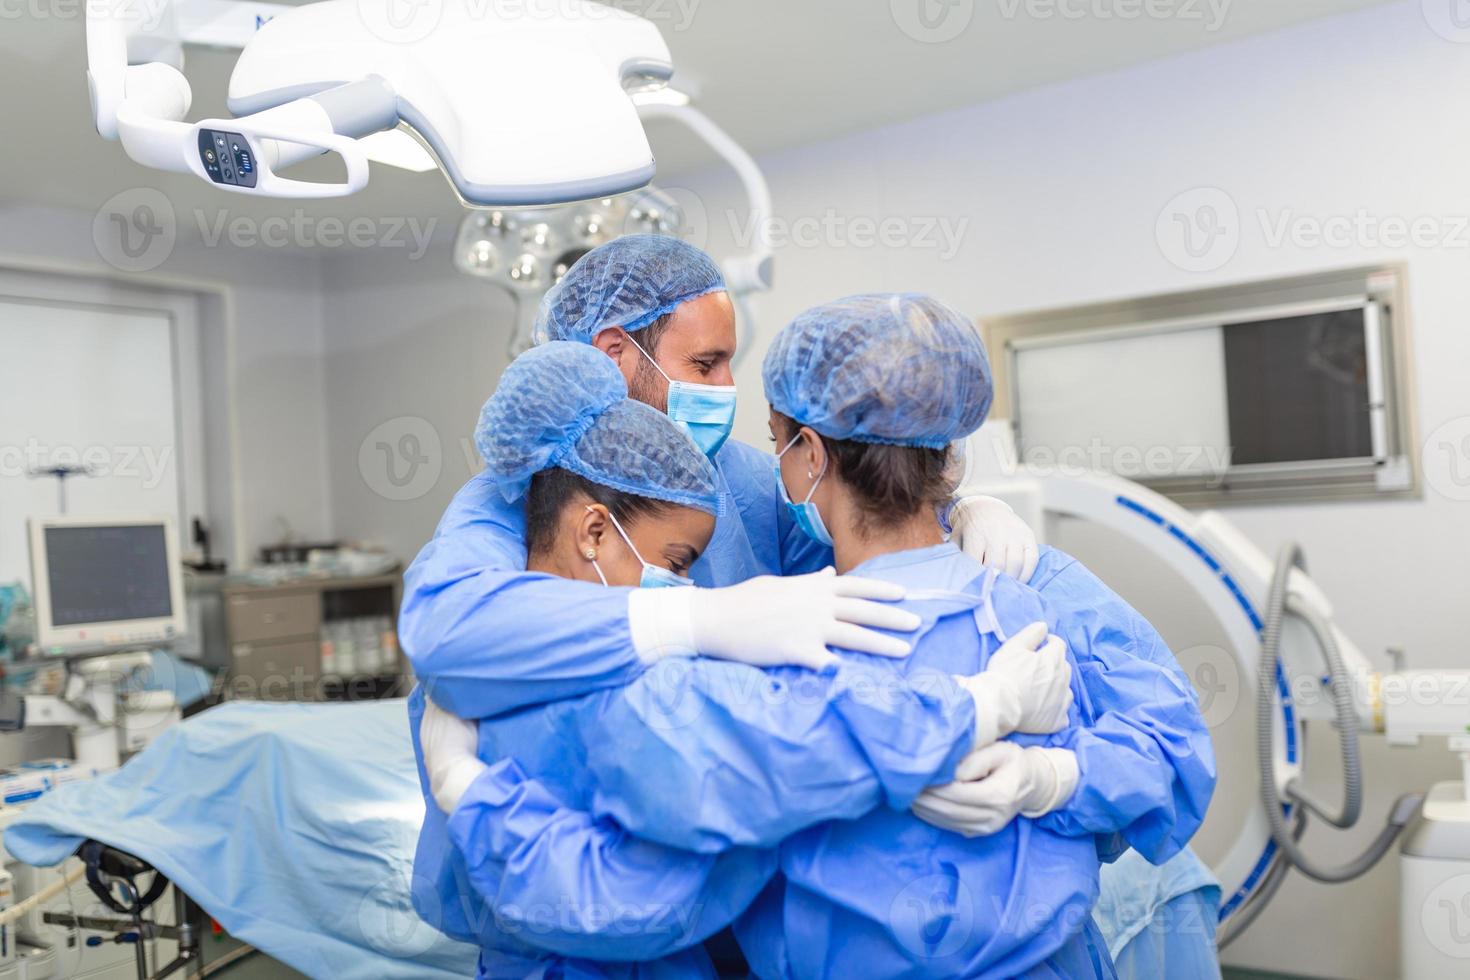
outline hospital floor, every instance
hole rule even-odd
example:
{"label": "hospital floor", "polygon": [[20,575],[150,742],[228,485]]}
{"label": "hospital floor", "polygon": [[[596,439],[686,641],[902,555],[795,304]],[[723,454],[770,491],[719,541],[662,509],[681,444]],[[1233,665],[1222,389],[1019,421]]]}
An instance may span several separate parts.
{"label": "hospital floor", "polygon": [[[212,976],[221,980],[299,980],[305,980],[304,976],[263,953],[256,952],[228,965]],[[206,967],[224,957],[241,945],[230,937],[222,937],[218,939],[205,939],[203,957]]]}

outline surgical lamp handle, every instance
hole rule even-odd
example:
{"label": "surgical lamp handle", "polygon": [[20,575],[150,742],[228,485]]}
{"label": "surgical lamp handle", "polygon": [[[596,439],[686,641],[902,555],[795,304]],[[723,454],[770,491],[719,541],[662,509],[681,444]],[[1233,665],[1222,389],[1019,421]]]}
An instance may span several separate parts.
{"label": "surgical lamp handle", "polygon": [[763,174],[753,158],[728,134],[699,110],[686,105],[643,104],[638,106],[639,114],[646,119],[670,119],[680,122],[698,136],[734,169],[746,192],[754,236],[750,251],[725,262],[727,282],[733,294],[767,290],[771,287],[773,254],[767,239],[767,224],[773,211],[769,189]]}

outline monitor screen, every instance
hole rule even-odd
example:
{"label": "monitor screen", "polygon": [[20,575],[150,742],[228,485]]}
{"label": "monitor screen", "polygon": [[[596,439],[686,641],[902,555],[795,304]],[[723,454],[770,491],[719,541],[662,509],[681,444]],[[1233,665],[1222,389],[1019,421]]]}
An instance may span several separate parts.
{"label": "monitor screen", "polygon": [[165,526],[161,524],[105,526],[57,526],[44,528],[44,535],[52,624],[57,627],[166,618],[173,615]]}

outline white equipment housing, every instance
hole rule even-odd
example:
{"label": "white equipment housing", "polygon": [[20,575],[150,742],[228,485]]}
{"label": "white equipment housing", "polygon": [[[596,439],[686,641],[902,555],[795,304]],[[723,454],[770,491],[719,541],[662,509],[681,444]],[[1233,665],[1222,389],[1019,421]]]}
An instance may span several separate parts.
{"label": "white equipment housing", "polygon": [[[1165,566],[1168,576],[1202,600],[1226,638],[1228,656],[1244,697],[1254,698],[1261,652],[1264,608],[1275,564],[1216,511],[1193,512],[1129,480],[1098,473],[1044,473],[1018,464],[1006,422],[988,424],[966,444],[967,474],[963,493],[984,493],[1006,500],[1033,529],[1046,529],[1050,519],[1074,520],[1110,530],[1142,547]],[[1435,670],[1381,675],[1339,629],[1330,626],[1352,686],[1355,710],[1362,732],[1387,732],[1392,743],[1412,746],[1421,736],[1465,733],[1470,725],[1470,700],[1453,694],[1470,688],[1470,670]],[[1279,788],[1300,775],[1304,764],[1305,722],[1336,719],[1318,643],[1301,619],[1290,615],[1284,621],[1280,651],[1282,665],[1275,682],[1273,742]],[[1245,807],[1217,795],[1214,805],[1232,822],[1220,837],[1230,844],[1207,858],[1222,885],[1221,923],[1225,925],[1261,885],[1277,849],[1260,799]],[[1470,805],[1465,805],[1465,787],[1458,783],[1435,787],[1424,817],[1460,821],[1470,860]],[[1298,570],[1288,580],[1288,596],[1331,624],[1332,606],[1313,582]],[[1404,928],[1406,965],[1413,955],[1410,931]],[[1428,872],[1420,869],[1412,880],[1425,889]],[[1409,970],[1408,978],[1448,975]],[[1451,743],[1451,749],[1470,755],[1468,744]],[[1445,861],[1438,868],[1441,877],[1455,868]],[[1462,956],[1470,956],[1470,936],[1466,937]],[[1460,891],[1470,897],[1469,876]]]}
{"label": "white equipment housing", "polygon": [[[524,0],[508,5],[446,0],[421,5],[407,21],[394,16],[400,0],[331,0],[282,10],[246,42],[229,84],[229,105],[241,117],[183,123],[192,99],[177,41],[162,39],[142,0],[87,6],[88,77],[96,126],[102,137],[120,139],[129,156],[148,167],[194,174],[228,191],[284,197],[337,197],[361,190],[368,178],[366,138],[403,125],[426,144],[465,205],[491,207],[547,204],[615,195],[642,187],[655,173],[652,153],[630,93],[662,87],[673,73],[669,52],[658,30],[643,18],[588,0]],[[278,170],[323,153],[337,153],[347,169],[342,182],[316,182],[280,177]]]}

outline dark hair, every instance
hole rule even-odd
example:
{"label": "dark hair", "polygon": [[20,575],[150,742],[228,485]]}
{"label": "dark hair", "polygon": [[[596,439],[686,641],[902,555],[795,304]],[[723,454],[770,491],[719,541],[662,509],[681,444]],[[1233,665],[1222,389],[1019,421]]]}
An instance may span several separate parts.
{"label": "dark hair", "polygon": [[552,548],[561,516],[565,508],[585,498],[607,507],[614,517],[626,528],[642,517],[659,517],[668,512],[674,505],[661,500],[617,490],[592,481],[559,467],[553,467],[534,474],[527,495],[526,524],[526,541],[529,555],[543,554]]}
{"label": "dark hair", "polygon": [[656,358],[659,344],[670,326],[673,315],[672,311],[657,318],[646,326],[634,332],[636,341],[651,358]]}
{"label": "dark hair", "polygon": [[[950,498],[955,488],[947,471],[951,454],[950,448],[934,449],[832,439],[818,433],[837,473],[850,492],[864,519],[858,530],[886,527],[907,519],[927,508],[937,508]],[[784,443],[795,437],[801,426],[782,413],[775,413],[786,429]]]}

